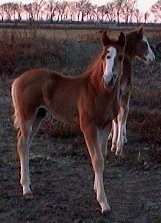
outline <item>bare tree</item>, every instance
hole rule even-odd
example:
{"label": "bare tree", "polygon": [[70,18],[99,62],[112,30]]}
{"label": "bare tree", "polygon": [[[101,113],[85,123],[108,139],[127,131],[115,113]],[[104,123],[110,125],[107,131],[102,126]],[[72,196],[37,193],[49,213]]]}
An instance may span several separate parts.
{"label": "bare tree", "polygon": [[122,17],[125,23],[131,22],[129,21],[132,19],[134,12],[136,8],[136,0],[123,0],[121,11]]}
{"label": "bare tree", "polygon": [[92,15],[94,12],[94,6],[89,2],[87,2],[85,6],[84,13],[87,18],[88,21],[90,19],[91,20]]}
{"label": "bare tree", "polygon": [[44,0],[38,0],[33,3],[33,4],[36,17],[36,20],[39,20],[40,19],[40,15],[42,8],[42,7],[45,3]]}
{"label": "bare tree", "polygon": [[15,20],[19,20],[20,21],[21,20],[21,16],[23,11],[23,4],[21,3],[12,3],[11,8],[12,6],[12,11],[13,19]]}
{"label": "bare tree", "polygon": [[97,18],[97,5],[91,5],[91,9],[89,15],[89,19],[92,20]]}
{"label": "bare tree", "polygon": [[116,9],[117,23],[120,23],[120,17],[122,9],[122,8],[124,1],[125,0],[116,0],[112,2],[116,5],[116,7],[115,5]]}
{"label": "bare tree", "polygon": [[3,9],[6,15],[7,20],[11,20],[12,19],[13,11],[13,3],[9,2],[11,3],[7,3],[3,4]]}
{"label": "bare tree", "polygon": [[78,12],[77,11],[78,20],[79,22],[80,16],[81,14],[81,21],[84,21],[84,18],[87,12],[87,6],[89,3],[89,1],[87,0],[81,0],[76,3],[76,7]]}
{"label": "bare tree", "polygon": [[161,0],[159,0],[154,4],[153,4],[150,10],[153,14],[156,20],[161,19]]}
{"label": "bare tree", "polygon": [[150,13],[149,12],[145,12],[144,15],[144,23],[147,23],[148,17],[149,19]]}
{"label": "bare tree", "polygon": [[12,8],[11,10],[12,12],[14,22],[16,19],[16,15],[17,3],[12,3],[10,7]]}
{"label": "bare tree", "polygon": [[115,2],[114,1],[112,2],[107,3],[106,8],[106,14],[109,22],[115,22],[116,20],[116,16],[115,11],[116,13],[115,8],[116,10],[115,6]]}
{"label": "bare tree", "polygon": [[49,18],[51,22],[52,22],[54,18],[57,13],[58,9],[57,4],[58,6],[58,2],[55,2],[54,0],[51,0],[47,1],[45,5],[46,5],[45,10],[47,13],[47,15],[50,15],[46,18]]}
{"label": "bare tree", "polygon": [[141,22],[141,19],[143,15],[140,11],[139,9],[135,9],[134,11],[134,15],[136,19],[136,22],[137,24]]}
{"label": "bare tree", "polygon": [[5,14],[4,5],[0,5],[0,12],[1,20],[3,23]]}
{"label": "bare tree", "polygon": [[60,18],[62,22],[63,18],[65,21],[67,19],[67,15],[66,10],[68,3],[65,1],[61,2],[59,2],[57,3],[58,13],[58,21]]}
{"label": "bare tree", "polygon": [[103,21],[106,14],[107,10],[105,5],[101,5],[103,6],[99,6],[97,9],[97,20],[99,20]]}
{"label": "bare tree", "polygon": [[76,14],[77,13],[76,2],[69,2],[66,8],[66,11],[69,16],[70,16],[70,20],[73,21]]}
{"label": "bare tree", "polygon": [[19,21],[22,20],[23,7],[23,3],[21,2],[16,5],[18,5],[17,8],[18,19]]}
{"label": "bare tree", "polygon": [[28,4],[26,4],[24,5],[24,9],[26,12],[26,18],[27,20],[31,20],[34,21],[35,19],[35,13],[34,4],[32,3]]}

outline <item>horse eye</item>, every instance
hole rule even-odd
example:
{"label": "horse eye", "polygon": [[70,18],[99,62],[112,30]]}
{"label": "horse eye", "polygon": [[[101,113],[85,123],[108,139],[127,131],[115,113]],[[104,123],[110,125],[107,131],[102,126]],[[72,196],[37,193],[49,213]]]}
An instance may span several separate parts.
{"label": "horse eye", "polygon": [[122,61],[123,59],[123,55],[120,55],[119,57],[119,61]]}
{"label": "horse eye", "polygon": [[108,55],[105,57],[108,59],[112,58]]}
{"label": "horse eye", "polygon": [[145,50],[149,47],[148,46],[146,42],[143,42],[143,47]]}

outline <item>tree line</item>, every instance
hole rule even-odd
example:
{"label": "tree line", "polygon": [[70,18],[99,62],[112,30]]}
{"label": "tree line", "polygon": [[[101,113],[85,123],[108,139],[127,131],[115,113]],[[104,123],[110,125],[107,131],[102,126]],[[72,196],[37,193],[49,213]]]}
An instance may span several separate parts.
{"label": "tree line", "polygon": [[0,19],[3,23],[3,21],[20,21],[24,20],[31,21],[43,21],[43,20],[52,22],[55,21],[94,21],[105,22],[103,21],[120,23],[121,22],[125,23],[134,22],[138,23],[142,22],[147,23],[152,15],[153,19],[153,22],[160,22],[161,16],[161,0],[159,0],[154,4],[152,6],[148,11],[144,13],[140,11],[137,7],[137,0],[114,0],[105,4],[100,6],[92,4],[89,0],[83,0],[72,2],[74,1],[63,1],[63,2],[52,0],[37,0],[32,3],[28,4],[10,2],[6,3],[0,5]]}

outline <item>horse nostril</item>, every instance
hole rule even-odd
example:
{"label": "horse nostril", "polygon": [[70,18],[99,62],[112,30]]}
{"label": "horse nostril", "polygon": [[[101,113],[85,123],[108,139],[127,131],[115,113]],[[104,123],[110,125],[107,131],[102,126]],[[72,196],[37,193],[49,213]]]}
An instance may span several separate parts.
{"label": "horse nostril", "polygon": [[102,81],[105,87],[113,87],[113,86],[115,82],[116,77],[115,77],[114,73],[111,72],[108,76],[104,76],[102,77]]}
{"label": "horse nostril", "polygon": [[114,78],[113,75],[109,83],[108,82],[108,86],[111,86],[109,87],[113,86],[114,82]]}

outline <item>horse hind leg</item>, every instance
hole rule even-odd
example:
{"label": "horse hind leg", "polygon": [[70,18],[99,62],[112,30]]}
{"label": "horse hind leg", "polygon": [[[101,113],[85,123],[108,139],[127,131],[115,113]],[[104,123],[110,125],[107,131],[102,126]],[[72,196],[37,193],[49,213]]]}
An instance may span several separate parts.
{"label": "horse hind leg", "polygon": [[45,117],[46,115],[46,110],[44,109],[38,109],[34,118],[32,119],[34,120],[27,121],[23,127],[21,125],[18,135],[18,139],[17,148],[20,160],[21,168],[21,175],[20,184],[22,185],[23,191],[23,196],[25,196],[27,198],[31,198],[33,197],[32,192],[30,186],[31,185],[29,169],[29,149],[32,142],[34,136],[40,125],[42,121]]}
{"label": "horse hind leg", "polygon": [[31,145],[32,141],[34,137],[34,136],[39,128],[41,123],[46,116],[47,112],[47,110],[43,107],[39,107],[36,112],[35,116],[32,123],[32,129],[30,133],[30,138],[29,145]]}
{"label": "horse hind leg", "polygon": [[32,194],[30,186],[31,185],[29,171],[29,133],[31,126],[31,121],[28,121],[24,123],[24,124],[20,126],[20,131],[19,129],[18,136],[17,149],[20,161],[21,170],[20,177],[21,175],[20,182],[20,183],[22,187],[23,191],[23,195],[28,198],[32,197]]}

